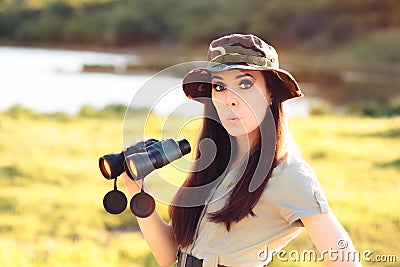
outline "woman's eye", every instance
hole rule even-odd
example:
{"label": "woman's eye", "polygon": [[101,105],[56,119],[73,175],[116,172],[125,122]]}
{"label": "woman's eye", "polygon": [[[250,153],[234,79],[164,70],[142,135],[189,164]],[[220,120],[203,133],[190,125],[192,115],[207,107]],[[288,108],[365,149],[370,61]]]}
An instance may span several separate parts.
{"label": "woman's eye", "polygon": [[239,87],[242,89],[247,89],[251,88],[254,84],[252,81],[248,80],[244,80],[240,82]]}
{"label": "woman's eye", "polygon": [[224,85],[220,84],[213,84],[213,88],[217,91],[222,91],[226,89],[226,87]]}

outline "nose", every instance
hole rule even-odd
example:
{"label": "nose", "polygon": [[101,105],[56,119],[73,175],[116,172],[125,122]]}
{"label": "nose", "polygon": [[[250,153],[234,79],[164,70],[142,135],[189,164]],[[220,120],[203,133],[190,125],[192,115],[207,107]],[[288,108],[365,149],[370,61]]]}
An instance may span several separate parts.
{"label": "nose", "polygon": [[226,106],[230,107],[234,107],[238,105],[239,101],[238,102],[238,97],[236,93],[229,89],[227,90],[225,90],[225,95],[224,102]]}

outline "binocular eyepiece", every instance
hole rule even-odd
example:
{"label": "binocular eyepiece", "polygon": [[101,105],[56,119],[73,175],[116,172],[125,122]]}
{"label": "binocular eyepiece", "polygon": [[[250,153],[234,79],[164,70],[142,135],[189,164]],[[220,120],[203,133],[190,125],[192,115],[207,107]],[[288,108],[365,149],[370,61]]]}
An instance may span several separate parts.
{"label": "binocular eyepiece", "polygon": [[120,175],[125,171],[130,178],[134,180],[138,180],[142,179],[154,170],[162,167],[177,159],[181,158],[184,155],[190,153],[191,149],[189,142],[185,139],[180,140],[176,142],[172,138],[160,141],[153,139],[149,139],[144,142],[140,142],[134,146],[130,146],[125,152],[107,154],[99,158],[99,167],[102,174],[106,179],[114,179]]}

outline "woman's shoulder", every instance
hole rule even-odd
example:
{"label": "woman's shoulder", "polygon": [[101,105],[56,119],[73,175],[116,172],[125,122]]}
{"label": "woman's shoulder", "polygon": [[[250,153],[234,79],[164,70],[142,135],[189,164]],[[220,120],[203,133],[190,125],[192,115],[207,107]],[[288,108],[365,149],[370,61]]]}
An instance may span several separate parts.
{"label": "woman's shoulder", "polygon": [[317,176],[310,164],[299,155],[297,154],[288,154],[280,163],[279,165],[275,167],[269,180],[265,191],[269,191],[269,195],[273,195],[280,196],[283,194],[287,195],[290,194],[298,194],[302,192],[304,193],[308,192],[312,194],[315,190],[319,191],[321,186]]}
{"label": "woman's shoulder", "polygon": [[313,169],[309,163],[305,160],[303,158],[300,154],[296,153],[286,153],[284,157],[280,160],[279,164],[275,167],[272,173],[271,178],[273,180],[280,180],[280,181],[290,179],[302,178],[317,179],[316,175]]}
{"label": "woman's shoulder", "polygon": [[277,166],[277,170],[267,183],[267,186],[262,196],[262,200],[276,207],[287,221],[291,224],[302,216],[329,211],[329,205],[318,179],[310,164],[300,157],[291,158],[290,156]]}

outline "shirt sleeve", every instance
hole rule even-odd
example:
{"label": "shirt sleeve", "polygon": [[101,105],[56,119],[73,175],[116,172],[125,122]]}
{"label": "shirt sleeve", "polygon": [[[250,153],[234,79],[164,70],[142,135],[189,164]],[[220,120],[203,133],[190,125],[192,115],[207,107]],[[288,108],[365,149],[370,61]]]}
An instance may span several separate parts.
{"label": "shirt sleeve", "polygon": [[330,210],[329,205],[316,175],[310,166],[305,162],[288,165],[280,177],[275,177],[279,179],[274,187],[274,191],[272,199],[273,203],[277,208],[282,217],[292,226],[304,226],[300,219],[303,217],[319,213],[328,213]]}

